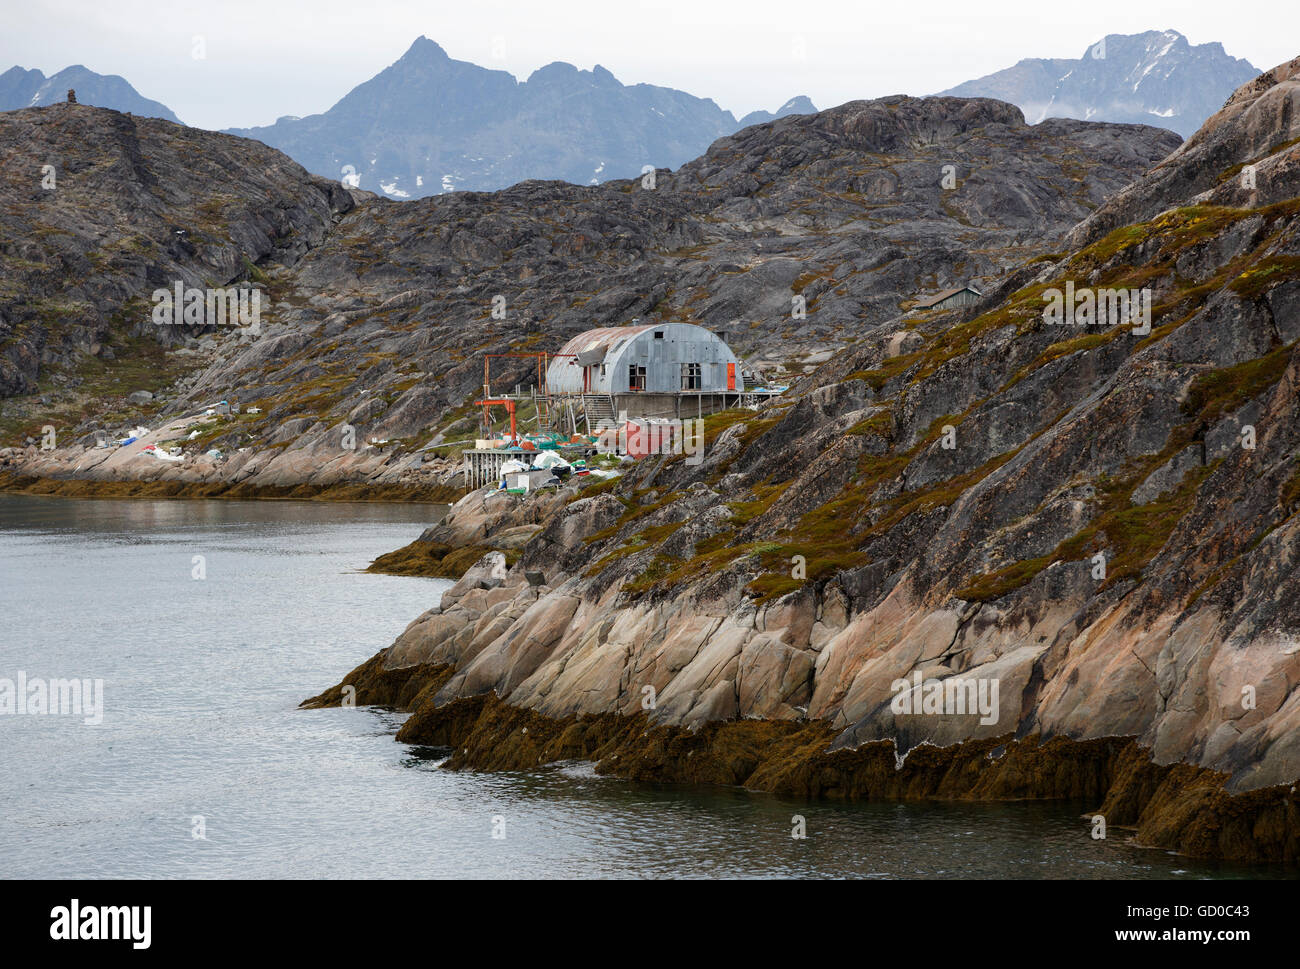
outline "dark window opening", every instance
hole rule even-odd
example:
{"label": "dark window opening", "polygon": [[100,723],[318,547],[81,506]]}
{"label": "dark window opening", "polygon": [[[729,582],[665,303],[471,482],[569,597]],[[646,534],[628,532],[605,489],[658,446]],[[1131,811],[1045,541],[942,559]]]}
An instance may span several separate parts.
{"label": "dark window opening", "polygon": [[681,390],[686,391],[698,391],[702,389],[702,365],[698,363],[682,363],[681,368]]}
{"label": "dark window opening", "polygon": [[633,364],[629,366],[629,389],[633,391],[644,391],[646,382],[646,367]]}
{"label": "dark window opening", "polygon": [[653,338],[659,340],[664,338],[664,331],[654,331]]}

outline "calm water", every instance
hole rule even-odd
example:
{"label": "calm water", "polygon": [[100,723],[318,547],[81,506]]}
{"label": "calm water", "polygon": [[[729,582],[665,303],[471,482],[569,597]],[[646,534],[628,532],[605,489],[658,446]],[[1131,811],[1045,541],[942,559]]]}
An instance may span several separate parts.
{"label": "calm water", "polygon": [[[594,775],[586,764],[494,775],[444,771],[432,752],[393,742],[404,715],[378,709],[299,711],[297,705],[391,642],[449,583],[360,573],[370,560],[413,539],[436,513],[428,506],[208,501],[74,501],[0,496],[0,676],[101,678],[104,682],[104,721],[90,726],[77,716],[0,716],[0,844],[6,877],[709,877],[754,876],[1160,878],[1295,876],[1279,869],[1214,866],[1122,844],[1120,831],[1104,842],[1093,841],[1080,814],[1090,805],[849,805],[801,802],[729,789],[635,785]],[[806,817],[807,839],[791,839],[793,814]],[[194,556],[203,556],[206,578],[194,579]],[[192,836],[200,816],[207,837]]]}

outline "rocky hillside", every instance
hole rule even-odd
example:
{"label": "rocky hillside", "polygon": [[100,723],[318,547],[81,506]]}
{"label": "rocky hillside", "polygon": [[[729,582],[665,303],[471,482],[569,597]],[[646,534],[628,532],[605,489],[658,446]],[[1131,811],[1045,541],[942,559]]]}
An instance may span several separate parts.
{"label": "rocky hillside", "polygon": [[165,104],[141,96],[122,76],[98,74],[81,65],[73,65],[47,77],[38,69],[29,70],[16,66],[0,75],[0,112],[56,104],[66,101],[68,89],[75,89],[79,103],[152,118],[159,118],[179,124],[179,120]]}
{"label": "rocky hillside", "polygon": [[[1214,784],[1174,797],[1158,773],[1122,767],[1141,804],[1161,803],[1170,844],[1192,850],[1179,833],[1208,824],[1211,838],[1298,846],[1295,787],[1279,786],[1253,807],[1226,807],[1215,792],[1293,784],[1300,775],[1300,246],[1300,58],[1245,86],[1188,144],[1077,227],[1066,252],[1022,264],[983,305],[953,313],[863,323],[859,342],[800,382],[788,399],[764,410],[714,415],[702,464],[672,456],[643,460],[616,482],[532,500],[473,494],[391,564],[487,553],[435,607],[347,681],[373,685],[405,671],[429,671],[404,737],[465,748],[487,737],[530,756],[593,754],[579,742],[584,716],[689,728],[742,718],[816,725],[767,736],[790,765],[815,752],[892,740],[904,754],[921,745],[981,741],[980,761],[1002,757],[999,738],[1134,738],[1158,764],[1196,764]],[[1150,292],[1151,317],[1049,325],[1043,308],[1065,289]],[[999,699],[986,717],[963,712],[897,709],[897,680],[997,684]],[[912,105],[860,106],[829,130],[874,132],[884,151],[916,137],[905,124],[881,133],[883,119]],[[793,790],[865,784],[823,762]],[[519,725],[559,723],[547,751],[517,738]],[[714,155],[676,177],[707,185]],[[529,715],[510,718],[471,699],[487,695]],[[735,204],[763,219],[763,192]],[[768,753],[753,753],[734,777],[747,779]],[[1268,801],[1271,821],[1249,813]]]}
{"label": "rocky hillside", "polygon": [[[0,309],[12,335],[1,342],[10,394],[40,392],[5,405],[11,428],[29,435],[49,421],[83,442],[92,429],[79,379],[108,394],[91,351],[107,346],[116,356],[156,334],[179,348],[147,366],[162,399],[135,406],[119,399],[96,417],[108,426],[169,425],[221,399],[236,399],[263,412],[204,429],[197,443],[229,456],[219,466],[95,466],[94,476],[201,481],[235,478],[276,486],[322,478],[397,476],[420,464],[419,448],[475,435],[471,403],[481,388],[484,351],[555,350],[577,331],[632,319],[691,319],[723,331],[756,368],[776,378],[806,372],[870,333],[929,291],[974,280],[986,288],[1034,252],[1050,251],[1074,224],[1178,145],[1177,137],[1157,129],[1063,121],[1028,127],[1017,109],[995,101],[891,98],[758,125],[718,141],[706,155],[674,172],[588,187],[531,181],[493,194],[462,193],[398,204],[311,177],[279,154],[249,142],[71,106],[18,112],[0,118],[0,137],[62,162],[58,191],[42,190],[36,173],[8,170],[1,178],[21,273]],[[265,289],[262,335],[152,325],[147,314],[150,291],[176,277],[198,286],[240,281]],[[74,477],[88,472],[80,450],[23,458],[32,473]],[[346,422],[363,442],[387,441],[363,456],[341,453],[339,428]],[[530,379],[530,362],[499,368],[501,387]],[[231,153],[251,151],[247,176]],[[170,368],[190,372],[169,387]],[[506,316],[491,318],[498,296]]]}
{"label": "rocky hillside", "polygon": [[1089,47],[1080,58],[1028,58],[1007,69],[959,85],[940,93],[951,96],[997,98],[1019,105],[1032,123],[1048,118],[1068,118],[1161,125],[1188,138],[1234,90],[1260,73],[1244,59],[1230,57],[1219,42],[1192,46],[1181,33],[1171,30],[1128,35],[1108,35]]}
{"label": "rocky hillside", "polygon": [[599,64],[589,72],[561,62],[550,63],[519,83],[510,73],[450,58],[438,44],[421,36],[397,62],[357,87],[322,115],[281,118],[272,126],[231,131],[283,150],[309,170],[394,199],[418,198],[454,191],[492,191],[529,179],[559,179],[583,186],[636,175],[646,166],[674,168],[702,153],[712,141],[741,127],[790,114],[816,111],[807,97],[794,98],[773,113],[756,111],[740,122],[711,100],[648,84],[625,86]]}
{"label": "rocky hillside", "polygon": [[[214,287],[263,277],[265,271],[296,262],[331,231],[335,218],[353,207],[353,198],[339,184],[315,178],[279,153],[252,142],[79,104],[63,104],[0,114],[0,143],[24,163],[6,165],[0,179],[0,255],[6,268],[0,284],[0,397],[64,391],[71,400],[86,381],[119,379],[159,364],[158,348],[184,343],[186,334],[151,322],[152,292],[181,281],[187,286]],[[102,363],[146,357],[151,363],[119,374]]]}

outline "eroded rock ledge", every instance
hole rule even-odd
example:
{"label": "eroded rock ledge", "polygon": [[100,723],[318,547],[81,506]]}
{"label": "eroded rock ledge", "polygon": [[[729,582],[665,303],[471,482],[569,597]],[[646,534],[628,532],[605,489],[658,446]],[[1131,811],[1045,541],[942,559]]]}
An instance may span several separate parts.
{"label": "eroded rock ledge", "polygon": [[957,800],[1081,799],[1094,804],[1116,837],[1131,837],[1135,843],[1201,857],[1247,862],[1300,862],[1300,799],[1293,784],[1231,794],[1224,790],[1226,775],[1193,765],[1157,765],[1132,736],[1082,740],[1009,737],[967,741],[946,747],[918,746],[900,761],[893,741],[876,741],[851,749],[828,750],[837,730],[824,721],[731,720],[707,722],[695,730],[651,722],[645,714],[574,714],[557,718],[506,704],[491,692],[438,704],[434,698],[455,672],[453,666],[430,664],[385,670],[386,649],[352,672],[342,683],[302,704],[306,707],[339,706],[346,686],[355,688],[355,703],[399,706],[413,712],[396,737],[401,742],[449,748],[451,769],[520,770],[575,759],[594,761],[598,772],[635,780],[736,785],[769,793],[853,800]]}

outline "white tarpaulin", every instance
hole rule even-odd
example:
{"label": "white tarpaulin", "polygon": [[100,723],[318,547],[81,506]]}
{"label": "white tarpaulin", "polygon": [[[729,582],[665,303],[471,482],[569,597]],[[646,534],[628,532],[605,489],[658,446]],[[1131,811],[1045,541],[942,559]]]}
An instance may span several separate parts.
{"label": "white tarpaulin", "polygon": [[541,452],[534,462],[533,467],[542,469],[553,468],[567,468],[571,467],[570,463],[565,460],[558,452],[548,450]]}

